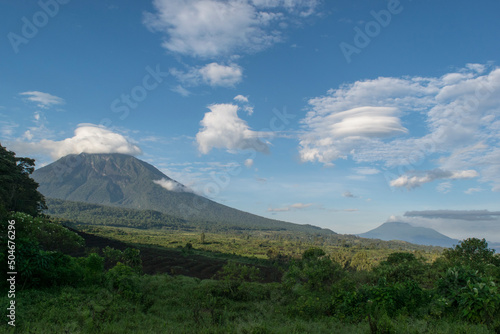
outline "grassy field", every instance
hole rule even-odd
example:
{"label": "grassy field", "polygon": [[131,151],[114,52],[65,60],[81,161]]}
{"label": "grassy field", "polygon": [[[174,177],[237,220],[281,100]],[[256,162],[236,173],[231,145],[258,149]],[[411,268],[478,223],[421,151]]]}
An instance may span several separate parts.
{"label": "grassy field", "polygon": [[[362,239],[348,236],[338,235],[327,237],[318,237],[300,233],[278,232],[250,232],[238,233],[234,232],[212,233],[179,231],[167,231],[159,229],[146,230],[132,228],[80,225],[79,229],[93,234],[126,242],[145,245],[153,245],[170,248],[176,248],[185,247],[189,242],[195,250],[207,256],[226,257],[231,254],[249,258],[268,259],[280,256],[295,258],[300,258],[304,251],[312,247],[320,247],[332,258],[346,268],[351,267],[369,270],[387,258],[387,256],[395,251],[409,250],[431,262],[440,256],[442,248],[421,246],[402,243],[395,249],[381,247],[378,243],[369,244]],[[202,233],[204,234],[203,243],[201,237]]]}

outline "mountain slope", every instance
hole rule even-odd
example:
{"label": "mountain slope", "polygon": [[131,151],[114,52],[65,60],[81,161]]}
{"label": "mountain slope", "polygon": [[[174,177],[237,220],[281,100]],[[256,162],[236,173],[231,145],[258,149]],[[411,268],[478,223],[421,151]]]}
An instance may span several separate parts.
{"label": "mountain slope", "polygon": [[[144,210],[153,210],[191,221],[204,222],[208,221],[229,224],[234,227],[251,225],[255,228],[260,227],[276,230],[295,230],[299,229],[305,232],[335,234],[332,231],[309,225],[301,225],[265,218],[225,206],[188,191],[184,186],[174,181],[151,165],[134,157],[121,154],[89,154],[83,153],[78,155],[70,155],[62,158],[51,164],[36,170],[31,176],[40,184],[38,189],[45,197],[71,201]],[[153,181],[159,181],[160,180],[170,184],[166,187],[177,191],[168,190]]]}
{"label": "mountain slope", "polygon": [[429,245],[445,247],[451,247],[454,245],[458,244],[458,240],[452,239],[430,228],[419,227],[415,227],[407,223],[397,222],[387,222],[372,230],[358,235],[359,236],[365,238],[379,239],[387,241],[392,240],[400,240],[416,244],[425,245]]}

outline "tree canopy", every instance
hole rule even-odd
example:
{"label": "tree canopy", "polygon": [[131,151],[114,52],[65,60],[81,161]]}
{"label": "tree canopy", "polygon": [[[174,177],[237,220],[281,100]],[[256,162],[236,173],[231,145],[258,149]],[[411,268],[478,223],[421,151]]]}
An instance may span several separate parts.
{"label": "tree canopy", "polygon": [[4,215],[6,211],[13,211],[24,212],[34,216],[38,215],[46,208],[44,196],[37,191],[38,185],[30,176],[34,172],[35,160],[30,158],[16,157],[15,152],[9,151],[0,144],[0,215]]}
{"label": "tree canopy", "polygon": [[488,264],[500,265],[500,261],[495,255],[495,250],[488,248],[488,244],[485,239],[469,238],[459,242],[453,249],[446,249],[443,254],[445,258],[454,263],[470,266],[474,268]]}

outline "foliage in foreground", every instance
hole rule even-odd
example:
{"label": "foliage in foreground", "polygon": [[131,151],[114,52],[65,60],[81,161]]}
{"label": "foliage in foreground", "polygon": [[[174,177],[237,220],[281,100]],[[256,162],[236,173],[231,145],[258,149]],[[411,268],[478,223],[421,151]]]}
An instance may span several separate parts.
{"label": "foliage in foreground", "polygon": [[[256,267],[230,262],[217,274],[218,280],[204,280],[164,275],[142,276],[139,251],[131,249],[123,251],[105,248],[102,256],[92,253],[80,258],[74,258],[61,252],[80,247],[82,239],[67,229],[44,218],[35,218],[19,212],[10,217],[15,220],[19,233],[18,241],[19,290],[16,294],[17,306],[17,331],[31,333],[149,333],[165,332],[172,333],[328,333],[334,332],[357,333],[495,333],[500,331],[500,295],[497,286],[500,282],[500,270],[497,257],[484,240],[466,239],[432,264],[412,253],[396,252],[370,271],[344,267],[328,256],[322,249],[312,248],[305,251],[301,258],[282,264],[285,271],[282,283],[258,284],[259,272]],[[8,302],[6,296],[1,296],[0,306],[5,307]],[[4,322],[1,326],[4,331],[14,331]]]}
{"label": "foliage in foreground", "polygon": [[[32,289],[21,292],[18,296],[18,321],[17,331],[27,333],[209,333],[377,333],[493,333],[486,325],[448,318],[428,317],[417,318],[406,315],[400,315],[391,318],[385,314],[375,314],[357,321],[342,320],[334,316],[324,316],[318,315],[314,317],[292,316],[286,303],[287,293],[277,284],[265,284],[246,282],[241,285],[238,295],[233,296],[222,289],[220,281],[198,279],[179,276],[156,275],[154,276],[135,276],[129,286],[131,290],[121,290],[116,286],[56,287],[40,290]],[[15,332],[2,324],[2,330],[8,333]],[[124,293],[133,290],[132,294]]]}
{"label": "foliage in foreground", "polygon": [[28,213],[35,216],[41,213],[46,207],[44,197],[37,191],[38,185],[30,176],[33,173],[35,164],[34,159],[22,157],[16,157],[15,152],[9,151],[0,144],[0,219],[4,221],[8,212],[15,211],[20,211]]}

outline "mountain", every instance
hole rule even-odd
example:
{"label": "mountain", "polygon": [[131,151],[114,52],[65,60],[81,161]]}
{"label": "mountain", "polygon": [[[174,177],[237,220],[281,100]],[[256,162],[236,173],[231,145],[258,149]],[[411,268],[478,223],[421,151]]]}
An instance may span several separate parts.
{"label": "mountain", "polygon": [[418,227],[413,226],[407,223],[399,222],[387,222],[372,230],[358,235],[359,236],[365,238],[379,239],[387,241],[392,240],[400,240],[421,245],[429,245],[445,247],[452,247],[458,243],[458,240],[450,238],[430,228]]}
{"label": "mountain", "polygon": [[153,166],[132,156],[120,154],[91,154],[83,153],[78,155],[69,155],[35,171],[32,176],[39,185],[38,189],[45,197],[69,201],[90,203],[101,205],[144,210],[152,210],[189,221],[222,223],[235,228],[242,227],[262,228],[268,230],[288,230],[327,234],[336,234],[332,231],[309,225],[301,225],[265,218],[225,206],[189,191],[186,187],[167,176]]}

